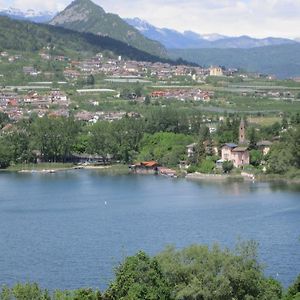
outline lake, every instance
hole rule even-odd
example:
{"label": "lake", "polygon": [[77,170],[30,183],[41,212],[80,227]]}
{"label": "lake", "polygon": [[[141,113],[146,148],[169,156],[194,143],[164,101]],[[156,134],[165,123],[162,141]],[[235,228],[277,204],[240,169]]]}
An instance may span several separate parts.
{"label": "lake", "polygon": [[266,264],[266,274],[276,277],[286,286],[292,282],[300,272],[300,186],[289,186],[282,184],[256,183],[204,183],[188,181],[184,179],[173,179],[155,176],[140,176],[136,175],[110,176],[96,171],[76,170],[51,174],[32,174],[0,173],[0,284],[13,284],[17,282],[36,281],[44,288],[53,289],[72,289],[82,287],[96,287],[104,289],[112,278],[112,270],[125,256],[134,254],[141,249],[152,255],[156,254],[168,244],[173,244],[180,248],[195,243],[211,245],[216,242],[223,246],[233,247],[239,237],[243,239],[254,239],[260,243],[259,251],[261,260]]}

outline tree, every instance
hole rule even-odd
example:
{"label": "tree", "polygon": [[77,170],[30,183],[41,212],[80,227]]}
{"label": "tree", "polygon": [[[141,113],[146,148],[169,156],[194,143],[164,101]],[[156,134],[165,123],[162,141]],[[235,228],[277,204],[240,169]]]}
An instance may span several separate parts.
{"label": "tree", "polygon": [[36,283],[30,284],[26,283],[28,284],[18,284],[13,287],[12,292],[13,297],[17,300],[50,300],[50,297],[47,291],[43,291]]}
{"label": "tree", "polygon": [[135,85],[134,92],[138,98],[141,97],[142,97],[143,93],[143,89],[141,85],[139,84],[141,83],[138,83]]}
{"label": "tree", "polygon": [[259,166],[263,158],[263,155],[261,151],[259,150],[251,150],[250,153],[250,164],[254,166]]}
{"label": "tree", "polygon": [[167,300],[171,299],[171,295],[169,286],[158,262],[156,258],[151,258],[143,252],[138,252],[135,256],[127,257],[123,263],[116,269],[116,277],[107,290],[104,295],[104,299],[109,300],[115,300],[119,299],[128,300]]}
{"label": "tree", "polygon": [[222,166],[224,173],[230,173],[234,167],[233,162],[229,161],[224,161],[222,165]]}
{"label": "tree", "polygon": [[[216,244],[210,249],[206,246],[194,245],[177,251],[174,247],[169,247],[157,256],[159,262],[165,275],[170,283],[175,299],[186,300],[215,300],[250,299],[271,300],[280,299],[282,290],[280,284],[273,279],[271,284],[268,278],[264,277],[262,266],[258,263],[257,256],[257,245],[254,241],[240,243],[237,247],[235,251],[223,250]],[[276,284],[276,288],[274,288],[273,280]]]}
{"label": "tree", "polygon": [[2,136],[2,138],[0,138],[0,169],[6,168],[10,165],[12,158],[12,147],[8,142],[6,138],[5,140]]}
{"label": "tree", "polygon": [[95,83],[95,79],[93,75],[91,74],[87,76],[86,80],[86,84],[89,85],[94,85]]}
{"label": "tree", "polygon": [[151,104],[151,97],[148,95],[146,95],[145,99],[144,104],[147,105]]}
{"label": "tree", "polygon": [[296,125],[298,126],[294,129],[291,129],[290,133],[289,131],[288,141],[290,148],[291,146],[291,151],[297,168],[300,168],[300,125]]}
{"label": "tree", "polygon": [[288,144],[284,143],[279,143],[273,145],[267,159],[267,169],[268,173],[281,174],[282,174],[286,173],[293,164],[295,158],[291,150],[291,148]]}
{"label": "tree", "polygon": [[9,116],[7,114],[0,111],[0,129],[2,129],[9,121]]}
{"label": "tree", "polygon": [[281,127],[282,125],[282,129],[288,129],[288,125],[289,126],[287,118],[285,116],[282,118]]}
{"label": "tree", "polygon": [[73,149],[73,146],[75,143],[76,138],[79,132],[79,123],[72,118],[71,117],[67,118],[60,117],[56,118],[43,117],[43,118],[38,119],[32,124],[31,131],[33,138],[33,144],[36,150],[40,151],[45,161],[58,162],[58,161],[65,162],[70,155]]}
{"label": "tree", "polygon": [[258,141],[258,140],[255,128],[253,127],[251,127],[248,135],[249,139],[249,149],[251,150],[256,149],[256,145]]}
{"label": "tree", "polygon": [[142,161],[145,160],[156,160],[163,165],[172,167],[177,166],[180,161],[186,158],[186,146],[193,141],[192,137],[182,134],[178,134],[167,132],[160,132],[152,135],[146,133],[140,143],[140,153],[138,159]]}
{"label": "tree", "polygon": [[289,287],[286,295],[284,299],[285,300],[299,300],[300,298],[300,275],[299,275],[293,284]]}
{"label": "tree", "polygon": [[211,159],[206,159],[202,161],[199,167],[200,168],[198,168],[201,173],[210,173],[214,170],[215,166],[215,162]]}
{"label": "tree", "polygon": [[196,145],[195,147],[194,162],[197,164],[201,163],[205,158],[206,154],[206,152],[204,144],[204,140],[200,138],[200,139]]}

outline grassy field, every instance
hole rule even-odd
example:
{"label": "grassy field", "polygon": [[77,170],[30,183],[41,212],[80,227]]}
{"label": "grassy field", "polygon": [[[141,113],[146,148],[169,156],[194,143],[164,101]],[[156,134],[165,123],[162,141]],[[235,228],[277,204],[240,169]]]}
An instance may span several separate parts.
{"label": "grassy field", "polygon": [[263,126],[268,126],[272,125],[277,122],[279,122],[280,123],[282,119],[279,117],[266,116],[264,117],[249,117],[248,120],[249,123],[255,124]]}

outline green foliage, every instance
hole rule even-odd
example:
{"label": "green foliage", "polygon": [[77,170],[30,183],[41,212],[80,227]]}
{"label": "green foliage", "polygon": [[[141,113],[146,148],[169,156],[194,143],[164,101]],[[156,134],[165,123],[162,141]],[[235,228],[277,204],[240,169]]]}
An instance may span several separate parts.
{"label": "green foliage", "polygon": [[211,171],[213,171],[215,167],[215,163],[212,159],[208,158],[204,160],[200,163],[200,164],[198,168],[198,170],[200,173],[204,173],[209,174],[213,172]]}
{"label": "green foliage", "polygon": [[218,141],[220,145],[225,143],[232,142],[238,142],[239,130],[240,121],[241,121],[240,117],[234,116],[230,117],[227,117],[225,121],[220,123],[217,130],[217,135]]}
{"label": "green foliage", "polygon": [[185,158],[186,146],[191,143],[193,139],[189,136],[181,134],[170,133],[164,132],[160,132],[152,135],[148,134],[145,134],[141,142],[140,147],[140,153],[138,159],[142,161],[145,160],[157,160],[160,164],[173,167],[178,165],[179,162]]}
{"label": "green foliage", "polygon": [[107,122],[99,122],[94,125],[90,128],[90,133],[88,145],[87,150],[89,153],[98,154],[105,157],[109,154],[113,155],[115,159],[119,159],[125,162],[129,162],[133,160],[139,148],[139,143],[143,136],[143,131],[144,125],[141,120],[137,120],[129,118],[123,118],[122,120],[115,122],[111,123]]}
{"label": "green foliage", "polygon": [[180,250],[170,246],[153,258],[141,251],[135,255],[126,258],[115,270],[115,278],[103,294],[98,290],[83,288],[76,290],[56,290],[51,293],[40,288],[36,283],[30,284],[17,284],[11,288],[4,286],[0,289],[0,300],[234,300],[298,300],[300,293],[300,274],[284,295],[281,284],[276,280],[265,276],[262,265],[259,261],[257,250],[258,244],[254,241],[240,241],[234,250],[224,249],[217,245],[210,247],[202,245],[193,245]]}
{"label": "green foliage", "polygon": [[123,263],[117,268],[115,281],[111,283],[104,296],[104,299],[109,300],[115,300],[119,299],[128,300],[166,300],[171,299],[169,286],[164,276],[159,264],[155,258],[151,258],[143,252],[138,252],[135,256],[127,257]]}
{"label": "green foliage", "polygon": [[11,146],[4,138],[0,138],[0,169],[6,168],[10,165],[12,158]]}
{"label": "green foliage", "polygon": [[0,129],[2,129],[5,125],[9,123],[9,118],[7,114],[0,111]]}
{"label": "green foliage", "polygon": [[151,97],[148,95],[146,95],[144,103],[145,105],[149,105],[151,102]]}
{"label": "green foliage", "polygon": [[79,130],[79,123],[76,123],[73,118],[52,118],[44,117],[36,120],[33,124],[32,129],[33,139],[33,143],[37,150],[41,151],[41,155],[45,161],[49,161],[56,162],[61,161],[65,162],[70,155],[73,149],[74,142],[78,134]]}
{"label": "green foliage", "polygon": [[94,85],[95,83],[95,79],[93,75],[91,74],[87,76],[86,83],[88,85]]}
{"label": "green foliage", "polygon": [[267,161],[267,170],[269,173],[280,174],[285,174],[292,173],[295,175],[289,174],[293,177],[297,175],[297,171],[300,166],[300,126],[296,125],[291,129],[286,132],[282,137],[280,141],[272,145],[271,150],[266,159]]}
{"label": "green foliage", "polygon": [[222,165],[222,166],[224,173],[229,173],[233,170],[234,166],[232,162],[230,161],[224,161]]}
{"label": "green foliage", "polygon": [[296,279],[294,283],[289,287],[287,293],[284,298],[284,300],[298,300],[300,297],[300,274]]}
{"label": "green foliage", "polygon": [[164,108],[151,108],[145,116],[146,120],[145,121],[145,131],[149,133],[164,132],[185,133],[189,133],[188,121],[188,117],[185,113],[175,109],[169,108],[168,109]]}
{"label": "green foliage", "polygon": [[30,284],[29,283],[23,284],[18,283],[14,287],[10,288],[4,285],[0,291],[0,300],[103,300],[101,293],[97,290],[90,289],[86,289],[82,288],[74,291],[65,291],[57,290],[50,294],[47,290],[42,290],[36,283]]}
{"label": "green foliage", "polygon": [[191,300],[195,299],[208,300],[257,299],[271,300],[280,299],[282,291],[279,283],[274,280],[270,280],[264,277],[261,266],[257,260],[256,244],[252,242],[241,244],[235,252],[230,252],[228,249],[222,250],[217,244],[210,249],[206,246],[200,246],[196,245],[180,250],[176,250],[172,247],[168,247],[167,249],[157,256],[159,262],[165,275],[169,281],[173,290],[174,298],[180,300]]}
{"label": "green foliage", "polygon": [[258,139],[256,131],[254,127],[251,127],[248,133],[249,144],[249,148],[250,150],[255,149],[256,149],[256,145],[258,141]]}
{"label": "green foliage", "polygon": [[258,166],[259,166],[263,158],[263,155],[261,151],[259,150],[251,150],[250,153],[250,164],[257,167]]}
{"label": "green foliage", "polygon": [[23,284],[17,283],[14,287],[10,289],[9,287],[5,286],[3,287],[1,292],[0,295],[0,299],[3,300],[51,300],[50,296],[47,290],[43,290],[35,283],[31,284],[27,283],[28,284]]}

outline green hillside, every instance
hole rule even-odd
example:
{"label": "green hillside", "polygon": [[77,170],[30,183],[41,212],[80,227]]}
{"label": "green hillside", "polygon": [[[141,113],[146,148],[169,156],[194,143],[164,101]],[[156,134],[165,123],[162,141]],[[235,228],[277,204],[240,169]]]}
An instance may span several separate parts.
{"label": "green hillside", "polygon": [[281,78],[297,77],[300,76],[300,44],[296,44],[294,45],[286,45],[262,47],[250,49],[175,49],[169,50],[169,53],[172,58],[176,58],[181,57],[187,60],[204,66],[217,65],[234,68],[241,68],[251,72],[257,72],[269,74],[273,74]]}
{"label": "green hillside", "polygon": [[40,50],[44,47],[51,45],[56,54],[66,54],[90,51],[95,53],[107,50],[112,52],[117,55],[121,55],[130,59],[149,61],[165,61],[171,62],[170,60],[162,59],[161,58],[142,51],[121,42],[108,37],[103,37],[88,33],[82,33],[62,28],[49,25],[32,23],[25,21],[18,21],[0,16],[0,50],[14,50],[27,52],[28,51],[36,51]]}
{"label": "green hillside", "polygon": [[102,36],[107,36],[125,43],[146,52],[148,52],[154,55],[165,57],[166,55],[166,50],[159,42],[148,39],[141,34],[138,30],[128,24],[122,19],[118,15],[107,13],[99,6],[88,0],[74,0],[69,6],[50,21],[51,25],[59,26],[81,32],[90,32]]}

